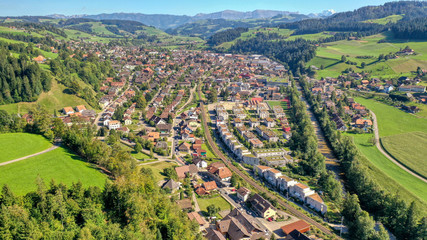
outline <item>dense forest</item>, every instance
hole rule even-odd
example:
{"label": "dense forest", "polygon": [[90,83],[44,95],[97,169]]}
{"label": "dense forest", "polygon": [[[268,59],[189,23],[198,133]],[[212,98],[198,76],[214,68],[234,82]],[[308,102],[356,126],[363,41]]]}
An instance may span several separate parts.
{"label": "dense forest", "polygon": [[[26,48],[23,44],[18,46],[17,44],[11,45],[0,43],[0,87],[1,91],[0,96],[0,104],[5,104],[26,101],[35,101],[43,91],[49,91],[51,86],[51,78],[49,73],[39,68],[38,64],[32,61],[31,57],[38,53],[30,46]],[[12,49],[20,53],[18,58],[13,57],[12,52],[8,49]]]}
{"label": "dense forest", "polygon": [[216,33],[209,38],[207,42],[207,44],[208,44],[212,46],[216,46],[224,42],[227,42],[232,41],[237,38],[241,36],[241,34],[248,31],[248,28],[244,28],[238,27],[240,28],[236,28],[223,31]]}
{"label": "dense forest", "polygon": [[424,18],[416,18],[406,22],[399,22],[399,24],[395,24],[391,29],[393,33],[395,38],[406,39],[410,39],[427,40],[427,17],[422,17]]}
{"label": "dense forest", "polygon": [[419,216],[419,212],[414,202],[408,206],[399,196],[384,191],[379,184],[372,179],[365,166],[361,163],[365,157],[361,154],[349,136],[345,136],[339,133],[336,129],[335,123],[330,119],[326,109],[321,107],[320,103],[310,90],[311,86],[302,78],[300,82],[305,95],[315,112],[317,118],[321,124],[322,129],[331,145],[337,158],[340,159],[347,181],[346,181],[351,192],[355,192],[358,196],[347,196],[344,205],[343,214],[349,227],[351,237],[355,239],[361,239],[360,224],[366,216],[361,209],[360,206],[367,211],[389,228],[398,239],[427,239],[427,220],[426,216]]}
{"label": "dense forest", "polygon": [[[255,38],[253,38],[246,40],[237,40],[235,44],[229,49],[230,52],[242,54],[243,53],[254,53],[261,54],[266,56],[277,60],[281,62],[289,69],[295,72],[299,72],[304,69],[304,62],[308,62],[310,60],[315,56],[316,52],[316,48],[313,42],[307,40],[301,39],[297,39],[293,41],[280,40],[276,41],[270,41],[272,38],[271,34],[257,34]],[[277,39],[275,35],[273,39]]]}

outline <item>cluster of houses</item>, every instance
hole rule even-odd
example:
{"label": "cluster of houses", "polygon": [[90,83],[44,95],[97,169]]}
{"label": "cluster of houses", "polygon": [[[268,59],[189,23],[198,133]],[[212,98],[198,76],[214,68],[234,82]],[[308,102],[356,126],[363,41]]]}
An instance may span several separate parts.
{"label": "cluster of houses", "polygon": [[[181,101],[185,94],[185,90],[182,89],[177,91],[177,93],[174,99],[169,105],[165,106],[162,104],[165,97],[172,94],[170,92],[172,87],[173,86],[169,85],[162,89],[159,95],[153,100],[152,105],[148,110],[146,116],[146,118],[150,121],[151,121],[156,125],[164,123],[166,123],[169,117],[174,117],[174,112]],[[156,112],[162,112],[158,115],[156,115]]]}
{"label": "cluster of houses", "polygon": [[[264,103],[257,102],[256,108],[258,114],[265,114],[266,117],[263,118],[263,126],[256,118],[250,118],[248,121],[250,128],[254,129],[257,135],[244,125],[243,121],[247,116],[244,110],[238,106],[234,106],[233,109],[234,116],[233,123],[236,130],[250,145],[252,152],[240,142],[229,129],[227,122],[229,116],[223,105],[218,104],[216,107],[216,112],[217,116],[216,125],[219,135],[226,146],[237,156],[238,160],[251,165],[258,165],[262,161],[269,165],[284,165],[293,161],[293,159],[289,156],[290,152],[282,148],[278,148],[268,149],[264,148],[264,144],[257,136],[268,142],[275,142],[279,141],[279,137],[270,129],[276,126],[276,121],[269,117],[269,107]],[[289,124],[283,111],[276,108],[275,114],[281,117],[282,121],[287,123],[287,128]],[[286,131],[290,132],[290,127],[289,129]]]}
{"label": "cluster of houses", "polygon": [[64,115],[58,117],[63,121],[63,123],[67,126],[71,126],[74,124],[92,124],[94,119],[96,118],[96,112],[93,110],[88,109],[83,105],[79,105],[74,108],[72,107],[65,107],[61,110]]}
{"label": "cluster of houses", "polygon": [[263,178],[270,184],[282,192],[287,192],[291,196],[298,199],[306,204],[313,209],[323,214],[327,213],[327,206],[323,201],[319,194],[318,194],[308,186],[298,182],[284,175],[276,169],[270,167],[268,166],[258,165],[254,167],[254,172],[259,176]]}

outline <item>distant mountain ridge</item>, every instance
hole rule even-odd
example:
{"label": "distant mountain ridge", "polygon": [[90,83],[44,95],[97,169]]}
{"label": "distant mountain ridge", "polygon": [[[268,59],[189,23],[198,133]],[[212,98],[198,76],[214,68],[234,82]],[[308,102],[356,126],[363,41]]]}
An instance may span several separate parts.
{"label": "distant mountain ridge", "polygon": [[248,19],[253,18],[251,19],[270,18],[279,15],[299,14],[296,12],[283,11],[271,10],[257,10],[245,12],[236,11],[232,10],[225,10],[223,11],[206,14],[200,13],[194,16],[193,19],[195,20],[214,19],[218,19],[235,20]]}
{"label": "distant mountain ridge", "polygon": [[[230,10],[219,11],[221,12],[207,13],[200,13],[193,16],[182,15],[160,14],[127,13],[105,13],[93,15],[74,15],[68,16],[60,14],[56,14],[48,15],[48,17],[65,19],[74,18],[87,18],[99,20],[130,20],[140,22],[146,25],[155,27],[163,30],[175,28],[187,24],[202,20],[222,19],[229,20],[258,19],[265,19],[279,16],[302,15],[296,12],[272,10],[257,10],[245,12]],[[328,16],[319,12],[319,14],[313,14],[313,17],[317,17]]]}

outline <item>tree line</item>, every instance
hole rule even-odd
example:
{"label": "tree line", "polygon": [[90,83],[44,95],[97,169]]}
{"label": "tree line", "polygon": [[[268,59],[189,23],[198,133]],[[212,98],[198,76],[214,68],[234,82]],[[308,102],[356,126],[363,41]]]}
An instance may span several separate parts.
{"label": "tree line", "polygon": [[426,216],[419,216],[415,202],[412,202],[409,206],[404,202],[400,196],[391,194],[387,192],[369,175],[367,167],[362,164],[362,161],[369,161],[359,151],[349,136],[343,136],[336,129],[335,123],[331,121],[325,108],[322,108],[320,103],[310,90],[310,86],[305,79],[301,79],[300,82],[306,97],[312,107],[325,135],[332,147],[336,156],[340,161],[346,177],[346,184],[351,192],[357,193],[357,195],[347,196],[343,208],[343,214],[350,228],[350,236],[354,239],[361,239],[361,235],[366,237],[362,239],[377,239],[371,234],[378,234],[371,231],[361,231],[364,229],[370,229],[366,226],[373,226],[372,219],[368,220],[368,213],[364,213],[361,207],[374,216],[376,220],[380,221],[388,228],[389,228],[398,239],[427,239],[427,220]]}
{"label": "tree line", "polygon": [[309,116],[308,116],[304,102],[300,100],[300,96],[294,84],[291,85],[294,86],[288,89],[288,94],[292,107],[290,110],[290,115],[292,124],[291,129],[292,136],[289,141],[289,145],[292,150],[295,157],[302,159],[299,163],[301,167],[299,174],[306,175],[313,177],[318,178],[318,183],[326,194],[327,193],[331,200],[340,203],[342,198],[342,187],[340,182],[334,178],[335,174],[332,172],[326,170],[325,158],[318,150],[318,146],[317,137]]}
{"label": "tree line", "polygon": [[212,45],[210,46],[215,46],[219,45],[224,42],[228,42],[240,37],[242,33],[247,32],[249,28],[245,28],[239,27],[238,28],[230,29],[226,30],[216,33],[209,38],[207,42],[207,44]]}

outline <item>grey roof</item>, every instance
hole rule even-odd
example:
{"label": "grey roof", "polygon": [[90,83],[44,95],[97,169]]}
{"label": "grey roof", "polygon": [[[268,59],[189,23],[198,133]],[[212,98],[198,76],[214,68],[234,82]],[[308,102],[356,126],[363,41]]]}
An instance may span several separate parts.
{"label": "grey roof", "polygon": [[164,189],[167,188],[172,189],[170,190],[178,189],[180,185],[177,181],[176,183],[173,179],[171,179],[165,183],[162,188]]}

